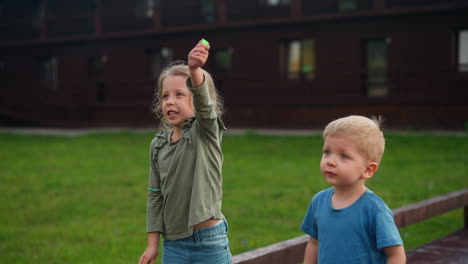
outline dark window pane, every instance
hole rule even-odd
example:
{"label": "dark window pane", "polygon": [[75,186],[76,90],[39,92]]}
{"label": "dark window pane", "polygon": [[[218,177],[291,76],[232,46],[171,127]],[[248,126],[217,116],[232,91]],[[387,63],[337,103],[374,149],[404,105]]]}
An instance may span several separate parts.
{"label": "dark window pane", "polygon": [[297,79],[302,78],[311,79],[315,78],[316,73],[315,50],[315,41],[310,39],[305,39],[303,40],[296,40],[290,41],[286,43],[286,52],[285,56],[286,66],[287,75],[289,79]]}
{"label": "dark window pane", "polygon": [[219,49],[214,51],[215,63],[215,68],[217,72],[231,72],[232,68],[232,50],[230,49]]}
{"label": "dark window pane", "polygon": [[339,0],[338,5],[339,12],[340,11],[344,12],[349,11],[353,11],[358,9],[358,1],[356,0]]}
{"label": "dark window pane", "polygon": [[461,72],[468,72],[468,29],[464,30],[460,30],[458,33],[458,70]]}
{"label": "dark window pane", "polygon": [[105,64],[107,63],[107,56],[93,56],[89,58],[88,63],[88,72],[90,77],[93,78],[100,78],[102,75],[104,71]]}
{"label": "dark window pane", "polygon": [[57,58],[52,56],[50,57],[45,57],[40,59],[41,74],[41,78],[43,82],[43,84],[47,89],[56,90],[57,88]]}
{"label": "dark window pane", "polygon": [[387,76],[387,45],[385,39],[380,39],[378,40],[371,40],[366,42],[366,56],[367,78],[367,95],[370,97],[380,97],[388,95]]}
{"label": "dark window pane", "polygon": [[149,64],[148,70],[149,68],[149,76],[153,78],[158,78],[160,74],[164,67],[166,67],[173,59],[173,53],[172,49],[168,48],[162,48],[160,49],[151,49],[147,51],[147,55]]}

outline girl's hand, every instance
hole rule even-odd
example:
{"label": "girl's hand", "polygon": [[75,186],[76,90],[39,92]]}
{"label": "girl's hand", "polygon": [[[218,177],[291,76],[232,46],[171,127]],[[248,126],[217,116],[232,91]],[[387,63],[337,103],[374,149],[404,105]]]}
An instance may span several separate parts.
{"label": "girl's hand", "polygon": [[201,41],[189,52],[188,57],[188,67],[191,69],[196,69],[201,67],[206,63],[207,59],[208,59],[210,46],[206,44],[202,44]]}
{"label": "girl's hand", "polygon": [[138,264],[149,264],[147,263],[153,264],[158,255],[158,248],[150,247],[148,247],[142,255],[139,260]]}

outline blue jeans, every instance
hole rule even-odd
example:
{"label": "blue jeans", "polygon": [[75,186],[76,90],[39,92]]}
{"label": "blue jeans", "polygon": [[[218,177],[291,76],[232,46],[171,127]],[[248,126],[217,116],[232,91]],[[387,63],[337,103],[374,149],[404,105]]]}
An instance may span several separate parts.
{"label": "blue jeans", "polygon": [[193,235],[189,237],[178,240],[164,240],[162,252],[162,264],[231,264],[232,257],[230,252],[228,238],[227,239],[228,227],[227,222],[223,218],[222,222],[216,225],[202,229],[194,230]]}

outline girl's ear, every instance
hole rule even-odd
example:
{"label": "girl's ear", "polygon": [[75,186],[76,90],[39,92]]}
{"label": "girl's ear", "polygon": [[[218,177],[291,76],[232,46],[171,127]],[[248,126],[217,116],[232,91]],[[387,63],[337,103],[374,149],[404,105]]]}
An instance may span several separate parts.
{"label": "girl's ear", "polygon": [[368,179],[372,177],[375,173],[379,166],[377,162],[369,162],[363,174],[363,178],[366,179]]}

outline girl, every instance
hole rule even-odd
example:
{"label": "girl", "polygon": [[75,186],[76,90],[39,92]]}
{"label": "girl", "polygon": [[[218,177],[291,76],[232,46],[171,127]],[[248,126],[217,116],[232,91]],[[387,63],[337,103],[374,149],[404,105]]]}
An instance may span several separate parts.
{"label": "girl", "polygon": [[155,112],[161,120],[161,132],[152,140],[150,148],[150,170],[147,206],[147,220],[148,246],[140,259],[139,264],[153,263],[159,254],[158,250],[161,233],[164,239],[162,254],[162,264],[191,263],[218,264],[231,263],[231,255],[228,244],[227,231],[227,224],[221,211],[222,191],[222,170],[223,155],[221,151],[221,139],[225,128],[220,118],[222,111],[222,103],[217,94],[211,75],[201,68],[207,60],[210,46],[200,42],[188,53],[188,65],[173,65],[164,70],[159,77],[155,101]]}

